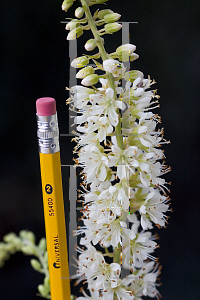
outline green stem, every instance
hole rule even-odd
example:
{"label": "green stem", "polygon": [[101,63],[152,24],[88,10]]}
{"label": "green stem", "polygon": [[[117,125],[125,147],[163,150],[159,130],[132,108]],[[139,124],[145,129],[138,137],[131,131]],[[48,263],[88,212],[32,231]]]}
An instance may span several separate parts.
{"label": "green stem", "polygon": [[114,257],[113,262],[120,264],[121,264],[121,247],[120,242],[116,248],[115,246],[114,253]]}
{"label": "green stem", "polygon": [[[83,9],[84,9],[87,20],[95,39],[101,56],[103,61],[109,58],[108,57],[108,56],[103,45],[94,20],[92,16],[88,5],[87,0],[81,0],[81,2]],[[117,141],[118,146],[120,149],[124,149],[123,142],[123,137],[121,133],[121,118],[119,114],[119,109],[117,109],[117,112],[119,116],[119,120],[118,124],[115,128],[115,130]],[[120,255],[121,253],[121,245],[119,243],[118,245],[114,250],[114,262],[121,264],[120,263],[121,259]],[[116,93],[114,77],[113,77],[112,73],[107,72],[108,80],[109,87],[113,89],[114,91],[115,99],[116,97]],[[116,249],[120,249],[120,250],[118,250]]]}
{"label": "green stem", "polygon": [[[103,61],[109,58],[106,52],[102,42],[99,34],[94,20],[92,16],[88,5],[87,0],[81,0],[82,6],[85,12],[86,17],[89,25],[96,41],[99,51]],[[116,136],[117,140],[118,147],[121,149],[124,149],[123,142],[123,136],[121,133],[121,119],[119,114],[119,110],[117,110],[117,112],[119,116],[119,120],[118,124],[115,129]],[[114,77],[113,77],[112,73],[107,72],[108,80],[109,87],[113,89],[114,91],[115,96],[116,98],[116,93]]]}

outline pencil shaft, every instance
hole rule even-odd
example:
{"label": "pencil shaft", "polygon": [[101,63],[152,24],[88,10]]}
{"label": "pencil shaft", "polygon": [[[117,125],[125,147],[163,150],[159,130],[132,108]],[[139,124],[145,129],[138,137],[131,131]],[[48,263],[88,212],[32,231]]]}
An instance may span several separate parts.
{"label": "pencil shaft", "polygon": [[44,212],[45,218],[45,222],[49,268],[50,277],[51,297],[52,300],[70,300],[70,284],[68,263],[67,244],[66,237],[66,233],[63,198],[62,183],[61,171],[60,156],[60,152],[57,152],[53,154],[48,154],[40,153],[40,162],[42,182]]}

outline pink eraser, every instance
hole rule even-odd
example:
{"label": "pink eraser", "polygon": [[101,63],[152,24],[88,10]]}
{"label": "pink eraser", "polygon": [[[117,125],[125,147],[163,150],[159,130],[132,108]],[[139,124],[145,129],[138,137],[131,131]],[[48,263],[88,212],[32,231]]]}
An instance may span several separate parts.
{"label": "pink eraser", "polygon": [[44,98],[39,98],[36,102],[36,111],[38,116],[50,116],[56,114],[56,102],[54,98],[48,97],[42,97]]}

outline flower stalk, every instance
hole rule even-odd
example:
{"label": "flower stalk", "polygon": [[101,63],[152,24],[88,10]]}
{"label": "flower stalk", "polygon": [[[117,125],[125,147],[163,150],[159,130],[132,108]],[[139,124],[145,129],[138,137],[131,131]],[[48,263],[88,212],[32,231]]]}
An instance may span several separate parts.
{"label": "flower stalk", "polygon": [[[163,138],[163,129],[155,129],[161,118],[151,110],[157,107],[159,96],[151,88],[155,81],[150,78],[146,79],[141,71],[133,70],[126,72],[123,62],[132,62],[140,56],[135,53],[136,46],[131,44],[122,45],[110,54],[106,52],[102,35],[107,34],[112,34],[120,29],[121,25],[117,23],[120,15],[110,10],[98,10],[92,15],[90,6],[106,2],[106,0],[81,0],[82,7],[78,9],[81,13],[76,19],[72,20],[70,26],[66,26],[70,32],[74,30],[74,24],[78,24],[79,31],[81,32],[90,28],[94,37],[86,42],[85,49],[91,51],[98,47],[98,53],[91,55],[85,55],[74,60],[71,65],[77,68],[82,68],[75,77],[82,79],[81,85],[70,87],[70,97],[67,101],[71,109],[78,113],[73,122],[77,125],[77,135],[73,140],[77,142],[74,152],[78,157],[74,160],[76,165],[83,167],[82,176],[83,182],[79,191],[82,204],[82,216],[83,226],[74,231],[74,235],[81,235],[80,243],[83,247],[76,246],[80,256],[76,262],[77,273],[70,277],[76,279],[76,283],[87,282],[91,296],[89,296],[81,289],[84,296],[76,300],[91,299],[127,300],[140,299],[144,296],[155,297],[159,298],[156,280],[160,272],[158,259],[151,254],[160,246],[155,242],[157,236],[151,234],[152,226],[165,227],[167,223],[170,199],[167,195],[167,182],[159,177],[171,170],[164,163],[165,156],[160,148],[161,144],[170,143]],[[125,278],[121,278],[122,268],[130,270],[130,274]],[[124,89],[120,86],[122,78],[127,81]],[[98,243],[105,251],[97,251],[95,247]],[[81,24],[82,10],[85,14],[83,27]],[[91,59],[96,64],[95,68],[88,64]],[[113,262],[109,264],[106,257],[113,257]],[[127,227],[127,220],[131,226]],[[98,29],[99,25],[104,28]]]}
{"label": "flower stalk", "polygon": [[[88,23],[94,36],[98,49],[103,61],[107,60],[108,58],[108,56],[105,50],[103,43],[99,34],[93,18],[90,11],[87,0],[81,0],[82,5],[85,12],[86,17],[88,21]],[[123,149],[123,137],[121,133],[121,124],[120,120],[118,124],[116,127],[116,133],[118,146],[122,149]],[[116,92],[113,74],[109,72],[107,72],[108,79],[108,83],[109,87],[113,89],[115,97],[116,97]],[[118,115],[119,114],[119,110],[117,110]]]}

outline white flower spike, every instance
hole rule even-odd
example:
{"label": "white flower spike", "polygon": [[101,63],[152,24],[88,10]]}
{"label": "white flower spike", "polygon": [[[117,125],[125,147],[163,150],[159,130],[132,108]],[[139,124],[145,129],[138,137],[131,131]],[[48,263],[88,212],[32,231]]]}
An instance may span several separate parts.
{"label": "white flower spike", "polygon": [[[68,23],[67,29],[71,29],[68,37],[77,38],[85,30],[92,29],[93,37],[84,44],[87,51],[98,49],[94,55],[85,55],[72,61],[72,66],[76,68],[83,68],[77,73],[76,78],[82,79],[81,84],[70,88],[70,97],[66,102],[71,105],[70,109],[77,113],[73,123],[77,125],[77,135],[74,139],[77,143],[74,150],[78,157],[74,160],[77,166],[82,167],[82,182],[79,194],[82,204],[82,219],[83,225],[74,230],[74,235],[80,236],[80,244],[82,248],[76,247],[80,254],[77,263],[77,273],[70,278],[77,278],[76,284],[82,282],[88,284],[89,296],[81,289],[83,296],[76,299],[81,300],[142,300],[144,296],[159,299],[160,295],[156,287],[156,281],[160,271],[154,252],[160,246],[155,242],[156,236],[149,232],[155,225],[160,228],[166,226],[168,218],[169,202],[167,183],[161,176],[170,171],[163,160],[165,156],[160,148],[162,144],[169,143],[163,137],[163,129],[156,129],[161,117],[151,111],[159,106],[158,101],[159,97],[152,88],[155,81],[145,77],[141,71],[137,70],[126,71],[123,62],[132,62],[140,56],[135,53],[136,46],[132,44],[120,45],[115,52],[108,54],[105,49],[102,35],[111,34],[121,29],[122,25],[115,22],[120,18],[120,14],[107,9],[101,11],[97,10],[91,18],[89,7],[93,5],[107,2],[107,0],[81,0],[82,8],[78,8],[75,13],[77,18]],[[120,278],[123,268],[129,270],[130,274],[124,279]],[[99,244],[105,250],[99,251],[94,247]],[[120,87],[122,79],[126,81],[125,88]],[[110,264],[107,258],[114,258]],[[97,26],[105,26],[98,31]],[[72,4],[71,0],[66,3]]]}

